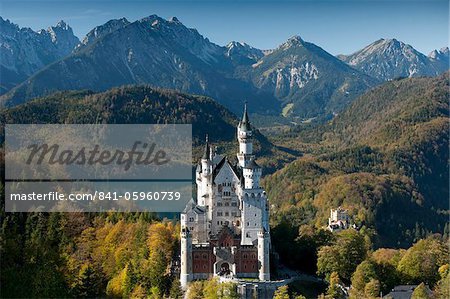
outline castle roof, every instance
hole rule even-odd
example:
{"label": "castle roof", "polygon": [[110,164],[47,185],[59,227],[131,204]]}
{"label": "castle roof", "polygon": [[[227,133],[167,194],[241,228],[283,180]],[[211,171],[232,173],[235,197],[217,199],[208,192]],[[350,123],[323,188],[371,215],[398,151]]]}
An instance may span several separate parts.
{"label": "castle roof", "polygon": [[212,162],[215,165],[219,164],[222,160],[222,159],[226,158],[222,155],[216,155],[218,154],[214,155]]}
{"label": "castle roof", "polygon": [[243,168],[248,169],[261,169],[261,167],[256,163],[255,159],[251,159],[249,163]]}
{"label": "castle roof", "polygon": [[242,119],[240,123],[239,122],[239,127],[240,129],[245,131],[249,131],[251,130],[250,123],[247,111],[247,106],[245,103],[244,110],[244,111]]}
{"label": "castle roof", "polygon": [[221,159],[220,161],[213,170],[213,181],[220,171],[225,164],[229,165],[233,172],[237,177],[237,178],[241,180],[242,176],[243,177],[241,169],[235,165],[234,165],[229,161],[227,157],[221,157]]}
{"label": "castle roof", "polygon": [[184,210],[183,209],[183,214],[185,214],[191,211],[192,211],[197,214],[201,214],[205,213],[205,211],[203,207],[198,206],[192,198],[191,198],[189,202],[187,204]]}
{"label": "castle roof", "polygon": [[209,143],[208,142],[208,138],[206,138],[206,142],[203,155],[202,158],[203,159],[209,159],[210,151]]}

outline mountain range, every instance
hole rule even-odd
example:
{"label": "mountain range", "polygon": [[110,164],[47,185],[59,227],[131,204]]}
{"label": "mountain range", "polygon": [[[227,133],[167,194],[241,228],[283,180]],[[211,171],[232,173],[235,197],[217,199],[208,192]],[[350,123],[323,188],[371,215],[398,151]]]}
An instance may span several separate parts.
{"label": "mountain range", "polygon": [[338,55],[339,58],[357,69],[373,77],[383,80],[388,80],[402,77],[435,76],[449,69],[449,49],[448,47],[433,51],[427,56],[419,52],[409,45],[395,39],[381,39],[350,55]]}
{"label": "mountain range", "polygon": [[22,28],[0,17],[0,93],[3,93],[25,80],[29,76],[51,63],[70,54],[79,42],[78,38],[73,33],[72,28],[63,21],[58,22],[56,26],[52,26],[45,30],[43,29],[36,32],[28,28]]}
{"label": "mountain range", "polygon": [[[448,68],[448,49],[432,52],[428,57],[416,51],[410,46],[394,40],[381,40],[351,55],[335,57],[316,45],[305,41],[298,36],[293,37],[275,49],[269,50],[256,49],[247,44],[233,41],[225,46],[216,45],[200,34],[197,30],[185,27],[177,18],[164,19],[154,15],[132,22],[124,18],[112,20],[91,30],[81,42],[74,38],[71,28],[63,22],[45,31],[34,32],[30,29],[21,28],[2,19],[2,26],[9,28],[8,34],[2,31],[0,51],[2,74],[1,82],[4,94],[0,98],[1,106],[13,106],[33,98],[47,95],[55,91],[88,89],[95,91],[103,91],[112,87],[130,84],[149,84],[160,87],[175,89],[183,92],[206,95],[212,97],[235,113],[239,112],[243,102],[248,101],[250,110],[259,114],[306,118],[336,114],[348,105],[359,95],[384,81],[401,76],[423,76],[436,75]],[[40,43],[32,44],[19,56],[17,51],[7,51],[15,46],[31,39],[27,35]],[[43,56],[40,49],[51,51],[51,56]]]}

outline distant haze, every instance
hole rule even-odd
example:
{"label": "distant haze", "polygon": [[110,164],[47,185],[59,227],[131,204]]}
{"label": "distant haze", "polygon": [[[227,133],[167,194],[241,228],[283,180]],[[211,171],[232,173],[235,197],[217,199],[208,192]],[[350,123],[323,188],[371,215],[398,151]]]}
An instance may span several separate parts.
{"label": "distant haze", "polygon": [[448,45],[449,29],[449,4],[447,0],[410,1],[403,0],[391,1],[380,0],[344,1],[331,0],[325,1],[270,1],[266,0],[228,1],[123,1],[89,1],[85,0],[71,1],[54,0],[50,1],[23,1],[1,0],[1,16],[10,20],[22,27],[30,27],[35,30],[53,25],[62,18],[69,24],[80,39],[91,29],[111,19],[125,17],[131,21],[153,14],[157,14],[166,18],[176,16],[188,27],[196,28],[203,35],[219,45],[224,45],[232,40],[243,41],[257,48],[266,49],[274,48],[291,36],[298,34],[305,40],[311,41],[333,54],[350,54],[380,38],[396,38],[409,44],[425,54]]}

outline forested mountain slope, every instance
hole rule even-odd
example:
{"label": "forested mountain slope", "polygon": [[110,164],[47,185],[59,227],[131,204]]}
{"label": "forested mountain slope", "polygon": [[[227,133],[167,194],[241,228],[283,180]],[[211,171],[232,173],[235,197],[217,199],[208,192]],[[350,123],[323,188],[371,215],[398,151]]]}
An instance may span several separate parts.
{"label": "forested mountain slope", "polygon": [[414,241],[432,232],[443,232],[448,216],[448,163],[449,159],[448,144],[449,86],[448,73],[436,78],[426,78],[406,79],[389,82],[368,92],[359,98],[347,109],[330,123],[322,126],[290,132],[289,137],[320,144],[323,154],[301,158],[265,179],[265,185],[274,207],[274,223],[287,219],[292,220],[297,226],[308,223],[318,226],[324,226],[329,215],[329,209],[341,206],[348,209],[354,221],[369,231],[378,246],[408,246]]}

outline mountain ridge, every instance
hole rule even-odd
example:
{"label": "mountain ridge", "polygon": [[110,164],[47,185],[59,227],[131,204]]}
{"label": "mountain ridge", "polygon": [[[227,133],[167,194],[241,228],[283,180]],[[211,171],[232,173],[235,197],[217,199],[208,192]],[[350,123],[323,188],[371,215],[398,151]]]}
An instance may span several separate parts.
{"label": "mountain ridge", "polygon": [[[260,114],[279,115],[283,106],[292,105],[292,112],[285,115],[309,117],[317,114],[330,113],[340,109],[365,90],[375,85],[376,81],[350,68],[322,49],[310,43],[305,42],[298,37],[293,37],[273,51],[263,51],[252,47],[244,43],[231,42],[223,47],[212,43],[195,29],[185,27],[177,18],[166,20],[156,15],[152,15],[130,23],[125,18],[112,20],[91,30],[71,55],[43,68],[0,98],[0,102],[5,106],[12,106],[36,97],[46,95],[58,90],[89,89],[99,91],[127,84],[150,84],[183,92],[206,95],[214,98],[234,112],[238,112],[244,101],[248,101],[250,110]],[[306,57],[298,65],[289,56],[290,47],[299,47],[304,43],[302,55]],[[277,73],[272,70],[269,74],[258,72],[261,68],[260,64],[268,68],[282,68],[284,74],[280,74],[283,82],[276,82]],[[329,60],[328,64],[319,62],[320,70],[315,70],[314,62],[307,59]],[[317,71],[321,72],[319,84],[313,84],[311,78],[317,75]],[[315,51],[321,49],[321,55],[308,55],[308,51]],[[329,84],[322,79],[328,77],[339,82]],[[328,65],[340,66],[328,70]],[[331,107],[325,107],[329,101]],[[356,80],[359,75],[362,80]]]}
{"label": "mountain ridge", "polygon": [[79,42],[78,38],[74,35],[71,27],[63,21],[59,21],[56,25],[37,31],[25,27],[21,28],[17,25],[0,17],[0,66],[1,70],[0,89],[0,94],[4,93],[18,84],[37,71],[49,64],[68,55]]}
{"label": "mountain ridge", "polygon": [[[379,52],[374,59],[384,61],[386,65],[370,62],[367,58],[371,55],[361,55],[362,51],[369,52],[370,45],[355,53],[353,58],[341,55],[337,58],[311,42],[306,42],[299,36],[293,36],[273,50],[260,50],[242,42],[233,41],[224,46],[212,43],[195,29],[187,27],[174,16],[167,20],[156,15],[150,16],[131,22],[124,18],[114,19],[92,29],[67,57],[45,66],[0,97],[0,105],[11,106],[60,90],[90,89],[97,91],[103,91],[116,86],[131,84],[147,84],[181,91],[187,93],[200,94],[212,97],[237,114],[243,102],[247,101],[251,110],[261,115],[281,117],[295,121],[312,118],[325,119],[337,114],[362,93],[385,80],[404,75],[404,70],[389,61],[386,53],[406,53],[418,61],[413,68],[407,59],[400,60],[403,64],[397,64],[407,69],[407,76],[424,74],[434,75],[446,69],[448,50],[433,51],[428,57],[415,50],[410,46],[396,40],[380,40],[374,43],[395,44],[392,51]],[[366,64],[380,66],[373,69]],[[64,23],[60,27],[69,27]]]}
{"label": "mountain ridge", "polygon": [[449,66],[448,55],[448,47],[446,53],[444,48],[439,51],[433,51],[427,56],[419,52],[410,45],[395,39],[386,39],[382,38],[349,55],[338,55],[337,57],[350,65],[371,76],[384,81],[402,77],[434,76],[438,75],[447,70]]}
{"label": "mountain ridge", "polygon": [[[376,79],[371,78],[352,68],[315,44],[303,40],[299,35],[292,37],[258,61],[253,67],[252,81],[260,88],[269,90],[274,93],[277,98],[281,100],[284,106],[290,105],[287,114],[292,113],[306,117],[313,117],[324,113],[331,114],[343,108],[358,95],[378,83]],[[310,89],[303,89],[309,85]]]}
{"label": "mountain ridge", "polygon": [[[236,113],[245,99],[257,110],[261,111],[277,109],[276,99],[269,95],[264,95],[253,87],[216,70],[231,70],[232,63],[223,56],[223,48],[211,43],[194,29],[185,28],[177,19],[165,20],[155,15],[153,15],[123,26],[119,26],[91,41],[87,46],[81,47],[71,55],[46,67],[15,88],[6,96],[14,105],[35,97],[41,96],[59,90],[90,89],[100,91],[116,86],[147,83],[164,88],[176,89],[180,91],[211,96],[226,104],[227,108],[234,108]],[[5,96],[2,101],[5,103]]]}

